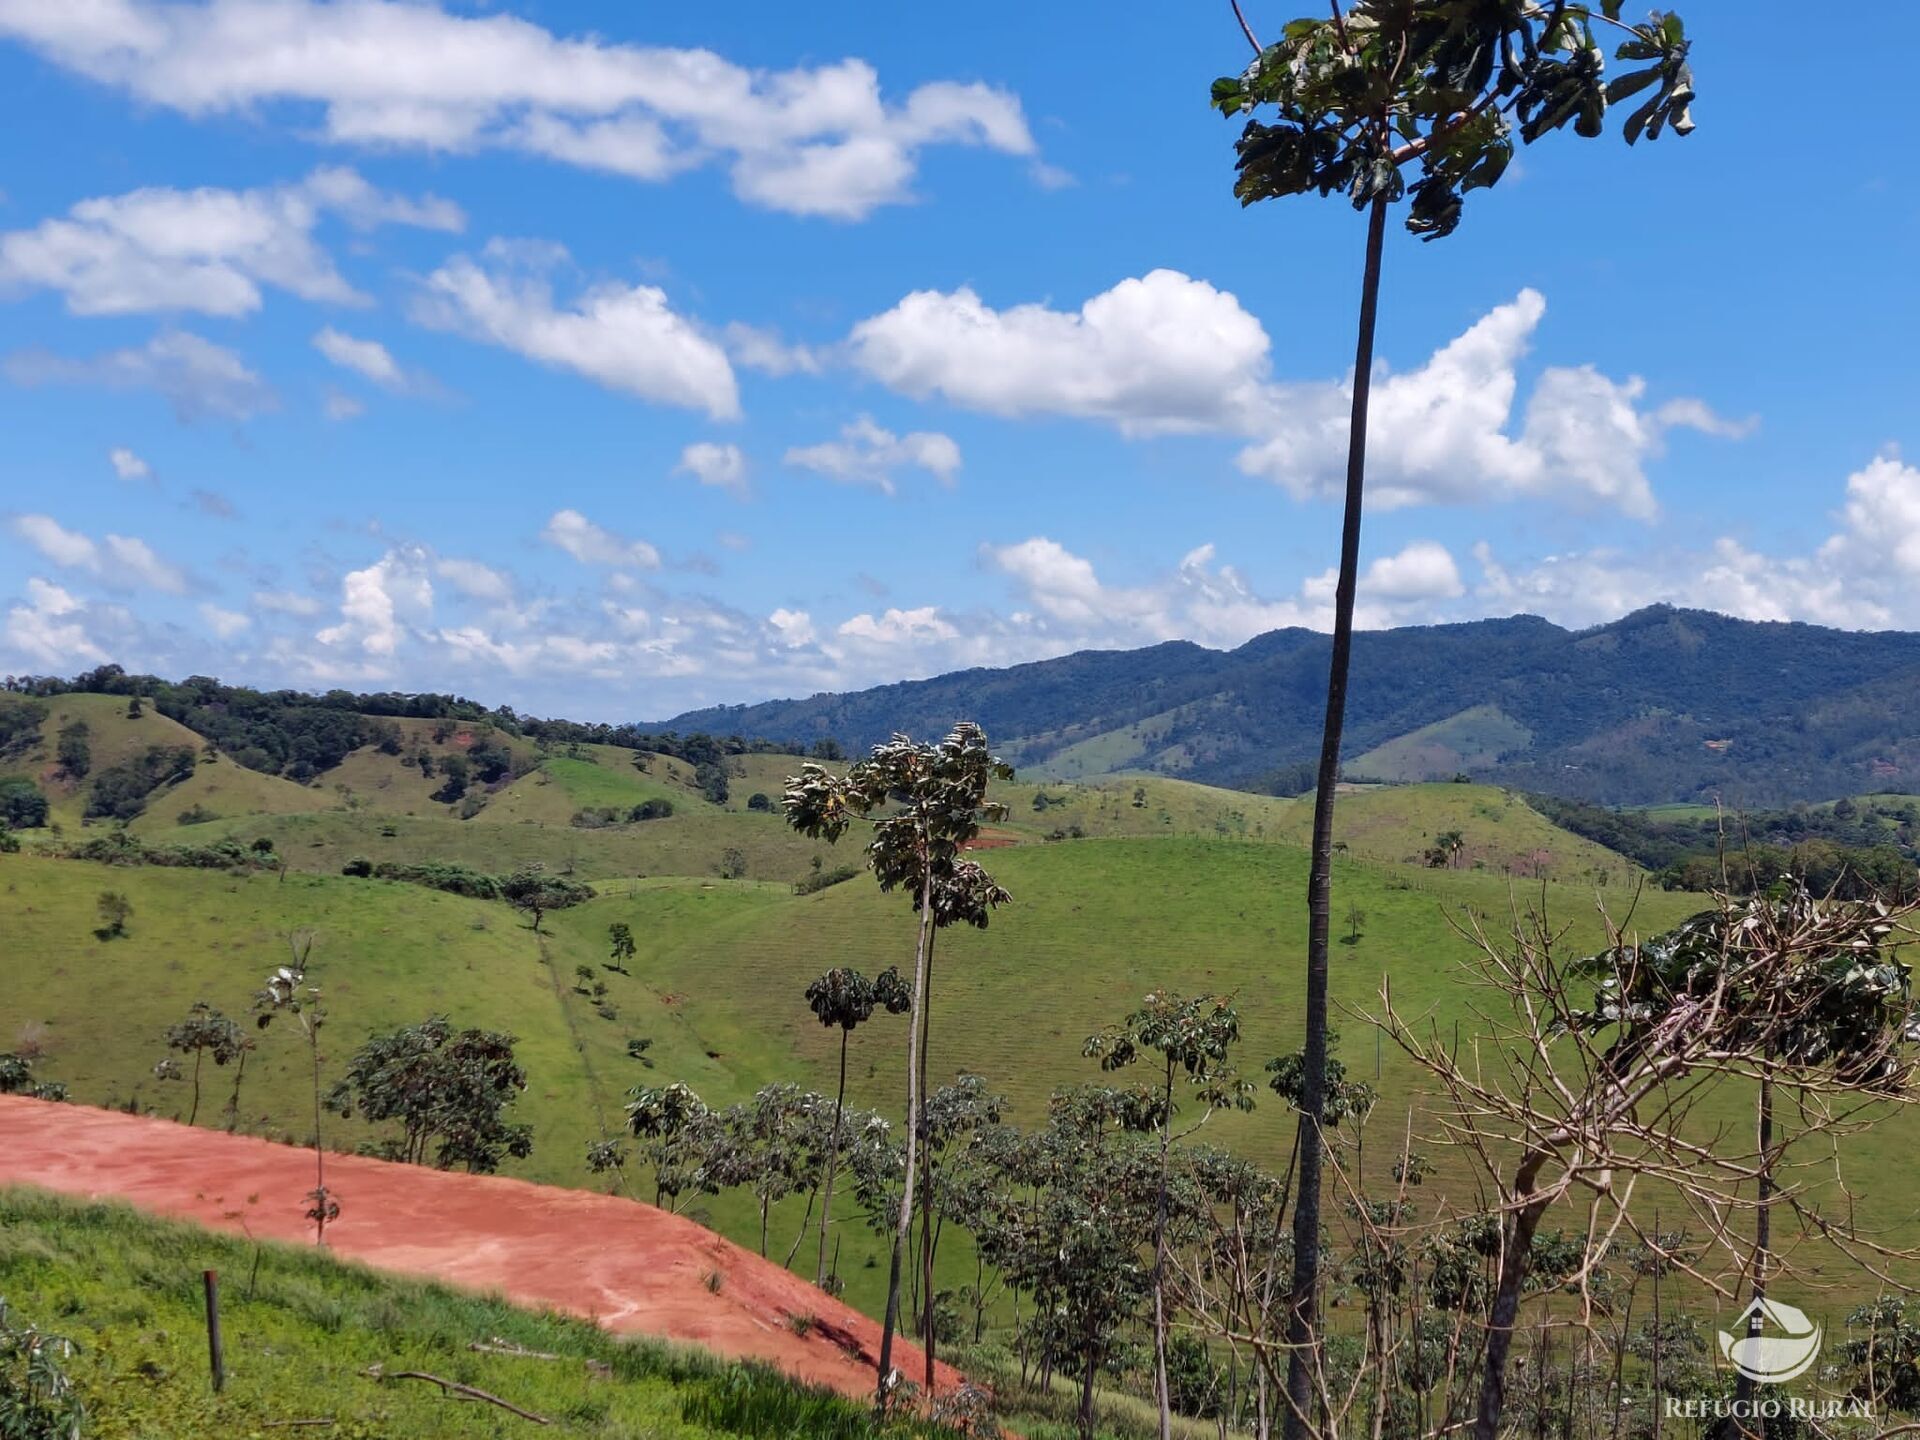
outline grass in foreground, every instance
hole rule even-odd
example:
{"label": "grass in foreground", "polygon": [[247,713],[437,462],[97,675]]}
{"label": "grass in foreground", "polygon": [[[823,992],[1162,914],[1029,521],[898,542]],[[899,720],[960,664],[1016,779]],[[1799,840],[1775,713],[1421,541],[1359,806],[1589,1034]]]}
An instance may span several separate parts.
{"label": "grass in foreground", "polygon": [[[89,1412],[85,1435],[103,1440],[314,1433],[346,1440],[543,1434],[629,1440],[707,1440],[711,1437],[792,1437],[796,1440],[925,1440],[954,1433],[914,1421],[878,1427],[863,1404],[788,1381],[768,1370],[654,1342],[619,1339],[587,1323],[340,1263],[324,1251],[243,1241],[114,1206],[72,1202],[27,1189],[0,1189],[0,1289],[19,1320],[71,1339],[78,1349],[68,1366]],[[223,1395],[210,1393],[200,1272],[219,1270],[228,1377]],[[430,1382],[373,1378],[372,1369],[425,1372],[480,1389],[553,1422],[541,1428],[487,1403],[448,1399]],[[1012,1424],[1034,1440],[1067,1433],[1040,1417],[1012,1417]]]}

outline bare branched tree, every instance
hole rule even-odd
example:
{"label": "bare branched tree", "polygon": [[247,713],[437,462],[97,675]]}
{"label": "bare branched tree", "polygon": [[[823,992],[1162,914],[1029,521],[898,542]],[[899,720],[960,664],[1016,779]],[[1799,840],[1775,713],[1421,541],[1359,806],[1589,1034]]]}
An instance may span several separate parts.
{"label": "bare branched tree", "polygon": [[[1583,1325],[1600,1309],[1592,1282],[1610,1253],[1631,1242],[1730,1299],[1744,1276],[1756,1291],[1791,1261],[1763,1238],[1757,1246],[1742,1220],[1784,1207],[1815,1235],[1884,1280],[1887,1261],[1917,1259],[1857,1225],[1837,1145],[1909,1100],[1916,1058],[1909,970],[1894,955],[1919,906],[1834,900],[1792,883],[1764,897],[1716,897],[1715,906],[1656,939],[1636,943],[1610,925],[1611,943],[1599,956],[1568,960],[1543,913],[1516,913],[1510,934],[1497,942],[1470,921],[1479,1033],[1463,1047],[1442,1038],[1435,1024],[1401,1014],[1385,985],[1378,1023],[1443,1095],[1442,1140],[1469,1157],[1489,1188],[1497,1245],[1473,1432],[1476,1440],[1496,1440],[1506,1403],[1509,1357],[1543,1219],[1558,1205],[1577,1210],[1583,1227],[1577,1261],[1560,1283],[1578,1298]],[[1764,1122],[1751,1144],[1710,1123],[1701,1102],[1729,1084],[1792,1094],[1799,1142],[1821,1139],[1820,1175],[1788,1165],[1780,1138]],[[1632,1203],[1648,1184],[1676,1194],[1707,1242],[1697,1258],[1673,1255]]]}

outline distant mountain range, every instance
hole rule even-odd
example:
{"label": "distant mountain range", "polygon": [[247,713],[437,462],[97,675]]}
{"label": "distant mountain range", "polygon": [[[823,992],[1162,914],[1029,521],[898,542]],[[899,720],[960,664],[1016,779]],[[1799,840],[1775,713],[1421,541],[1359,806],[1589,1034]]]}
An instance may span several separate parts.
{"label": "distant mountain range", "polygon": [[[1920,634],[1850,632],[1805,625],[1747,621],[1656,605],[1590,630],[1570,631],[1533,616],[1362,633],[1357,637],[1344,754],[1349,778],[1444,779],[1463,773],[1480,780],[1609,805],[1712,800],[1757,807],[1878,791],[1920,791]],[[1286,628],[1222,653],[1183,641],[1130,651],[1088,652],[1002,669],[976,669],[855,692],[687,712],[661,728],[838,741],[856,750],[898,731],[931,736],[962,717],[983,723],[998,750],[1026,772],[1061,780],[1137,769],[1283,794],[1309,787],[1319,741],[1330,639],[1319,632]]]}

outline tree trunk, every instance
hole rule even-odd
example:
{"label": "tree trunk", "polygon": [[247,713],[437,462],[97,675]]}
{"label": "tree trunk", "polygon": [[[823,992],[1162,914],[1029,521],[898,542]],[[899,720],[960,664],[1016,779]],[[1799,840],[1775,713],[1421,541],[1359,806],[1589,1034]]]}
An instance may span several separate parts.
{"label": "tree trunk", "polygon": [[1171,1440],[1171,1413],[1167,1366],[1167,1320],[1165,1306],[1166,1230],[1173,1066],[1172,1055],[1167,1054],[1163,1100],[1164,1107],[1160,1129],[1160,1145],[1154,1238],[1153,1301],[1155,1392],[1158,1412],[1159,1440]]}
{"label": "tree trunk", "polygon": [[248,1051],[248,1047],[243,1045],[239,1052],[237,1064],[236,1078],[229,1104],[229,1123],[228,1128],[230,1132],[236,1131],[239,1123],[239,1106],[242,1084]]}
{"label": "tree trunk", "polygon": [[[929,1147],[927,1182],[922,1208],[921,1296],[923,1309],[920,1328],[924,1359],[924,1389],[929,1398],[935,1391],[935,1327],[934,1259],[935,1249],[934,1221],[936,1204],[931,1156]],[[923,1145],[928,1141],[926,1119],[929,1091],[929,1063],[933,956],[938,930],[937,922],[927,935],[926,956],[926,992],[923,998],[919,1023],[921,1028],[919,1051],[919,1106],[915,1123],[920,1131]]]}
{"label": "tree trunk", "polygon": [[819,1248],[816,1271],[816,1285],[824,1287],[827,1274],[827,1243],[842,1121],[846,1080],[847,1056],[850,1032],[843,1027],[839,1072],[839,1080],[832,1133],[823,1188],[823,1202],[819,1231]]}
{"label": "tree trunk", "polygon": [[1547,1157],[1537,1153],[1521,1163],[1512,1192],[1523,1201],[1507,1221],[1500,1253],[1495,1294],[1489,1319],[1481,1391],[1472,1433],[1473,1440],[1498,1440],[1506,1389],[1506,1372],[1520,1300],[1530,1261],[1531,1241],[1549,1203],[1543,1198],[1532,1198],[1533,1185]]}
{"label": "tree trunk", "polygon": [[187,1124],[191,1126],[195,1123],[201,1094],[201,1067],[204,1051],[196,1048],[192,1080],[192,1096]]}
{"label": "tree trunk", "polygon": [[1354,372],[1344,515],[1323,739],[1317,777],[1308,896],[1309,924],[1303,1089],[1298,1131],[1299,1182],[1293,1218],[1294,1268],[1288,1303],[1289,1362],[1284,1437],[1301,1440],[1309,1433],[1318,1345],[1316,1337],[1319,1259],[1322,1143],[1320,1135],[1327,1047],[1333,803],[1338,777],[1358,572],[1370,382],[1387,204],[1384,194],[1373,201],[1369,216]]}
{"label": "tree trunk", "polygon": [[[1770,1242],[1770,1205],[1773,1192],[1773,1090],[1771,1078],[1762,1077],[1759,1088],[1757,1134],[1760,1157],[1757,1195],[1756,1232],[1752,1263],[1752,1298],[1763,1301],[1766,1295]],[[1752,1412],[1756,1382],[1742,1370],[1736,1384],[1734,1431],[1737,1435],[1765,1438],[1766,1418]],[[1757,1311],[1748,1320],[1748,1336],[1759,1335],[1763,1328],[1763,1318]]]}
{"label": "tree trunk", "polygon": [[918,1152],[916,1117],[919,1112],[919,1049],[920,1019],[925,990],[933,917],[931,857],[924,857],[920,922],[917,944],[909,1030],[907,1125],[901,1203],[892,1246],[887,1297],[877,1369],[876,1405],[884,1411],[887,1404],[894,1335],[898,1326],[903,1258],[910,1242]]}
{"label": "tree trunk", "polygon": [[324,1148],[322,1143],[321,1122],[322,1111],[320,1058],[317,1047],[317,1025],[308,1031],[312,1069],[314,1132],[314,1145],[316,1165],[316,1209],[318,1213],[316,1243],[324,1245],[325,1215],[327,1200],[324,1176]]}
{"label": "tree trunk", "polygon": [[1083,1369],[1080,1399],[1076,1419],[1081,1440],[1095,1440],[1095,1414],[1094,1399],[1097,1358],[1094,1348],[1089,1344]]}

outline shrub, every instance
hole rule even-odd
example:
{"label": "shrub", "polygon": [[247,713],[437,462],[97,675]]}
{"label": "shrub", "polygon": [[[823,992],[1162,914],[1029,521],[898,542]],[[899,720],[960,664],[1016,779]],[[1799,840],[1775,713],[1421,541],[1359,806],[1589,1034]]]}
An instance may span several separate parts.
{"label": "shrub", "polygon": [[142,813],[151,794],[162,787],[185,779],[193,773],[197,760],[194,749],[183,746],[152,746],[97,773],[90,788],[84,813],[87,818],[108,818],[124,821],[133,819]]}
{"label": "shrub", "polygon": [[0,694],[0,755],[28,748],[38,740],[47,709],[43,702],[18,696]]}
{"label": "shrub", "polygon": [[842,866],[829,870],[817,870],[801,880],[795,882],[792,888],[795,895],[807,895],[844,882],[861,873],[858,867]]}
{"label": "shrub", "polygon": [[76,720],[62,727],[58,734],[56,756],[60,769],[69,781],[78,781],[91,770],[90,726],[83,720]]}
{"label": "shrub", "polygon": [[219,819],[218,813],[198,802],[176,814],[176,825],[189,826],[207,823]]}
{"label": "shrub", "polygon": [[81,1435],[86,1410],[63,1368],[74,1347],[63,1337],[41,1333],[32,1326],[16,1323],[4,1301],[0,1299],[0,1421],[7,1435],[59,1437]]}
{"label": "shrub", "polygon": [[494,900],[502,897],[501,883],[495,876],[453,863],[437,862],[391,862],[383,861],[373,866],[372,873],[376,878],[395,880],[477,899]]}
{"label": "shrub", "polygon": [[372,876],[374,867],[372,861],[365,857],[352,857],[341,867],[343,876],[358,878],[367,878]]}
{"label": "shrub", "polygon": [[36,828],[45,825],[48,813],[48,802],[45,796],[32,781],[22,778],[0,781],[0,825],[14,829]]}
{"label": "shrub", "polygon": [[748,799],[746,808],[750,811],[759,812],[771,812],[773,807],[770,797],[762,792],[755,792]]}
{"label": "shrub", "polygon": [[674,806],[671,800],[664,798],[651,798],[633,807],[628,813],[629,821],[640,822],[671,817],[674,812]]}

